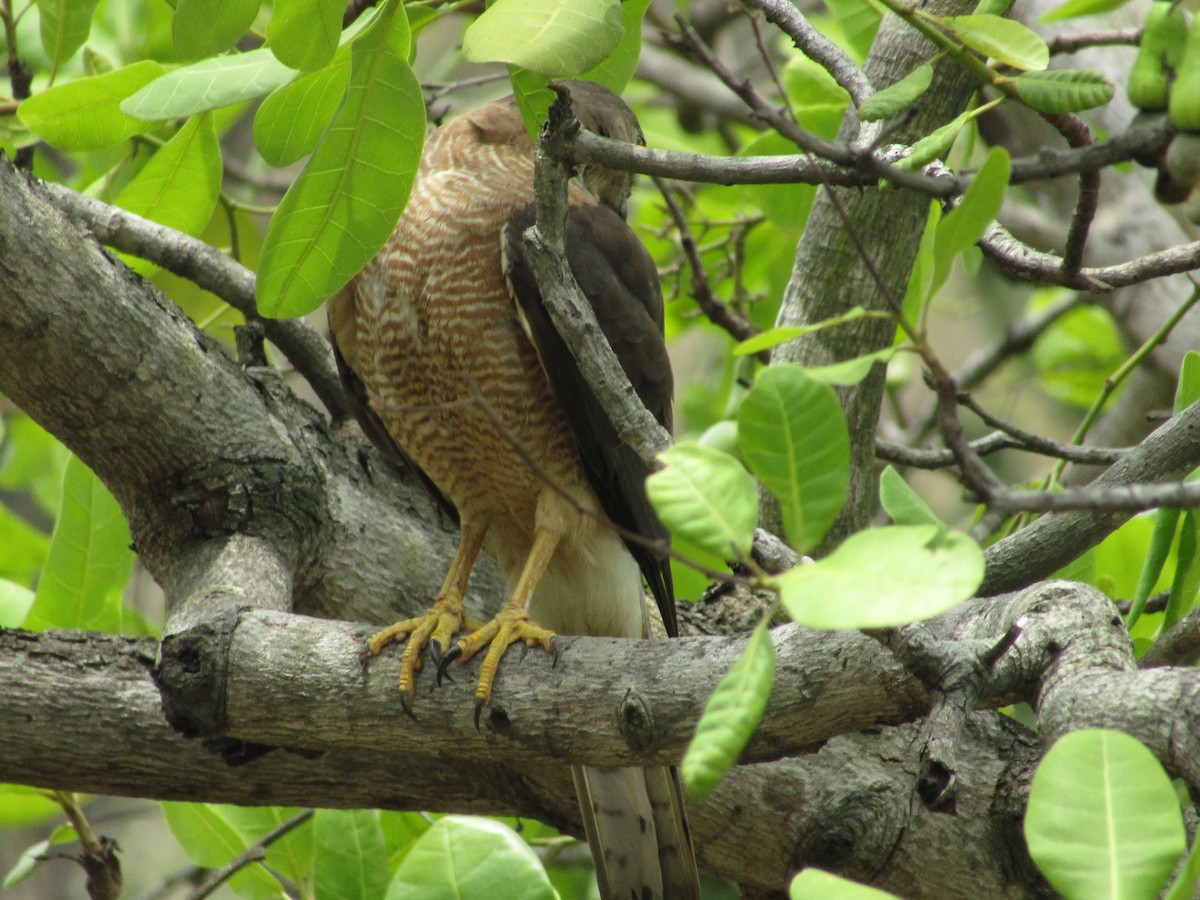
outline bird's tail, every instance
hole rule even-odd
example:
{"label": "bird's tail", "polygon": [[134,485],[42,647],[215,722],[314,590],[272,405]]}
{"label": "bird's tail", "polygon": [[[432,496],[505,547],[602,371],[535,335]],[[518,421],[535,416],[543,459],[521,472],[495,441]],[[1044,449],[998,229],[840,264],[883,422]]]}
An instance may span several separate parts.
{"label": "bird's tail", "polygon": [[700,897],[696,861],[684,811],[682,792],[676,768],[624,768],[572,767],[587,839],[595,862],[598,885],[603,900],[624,900],[648,898],[667,900],[696,900]]}

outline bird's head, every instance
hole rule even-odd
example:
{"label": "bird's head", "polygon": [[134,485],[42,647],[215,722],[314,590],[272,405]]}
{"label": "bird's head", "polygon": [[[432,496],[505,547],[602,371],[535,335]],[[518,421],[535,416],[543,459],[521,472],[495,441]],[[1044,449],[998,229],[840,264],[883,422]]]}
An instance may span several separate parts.
{"label": "bird's head", "polygon": [[[569,92],[575,113],[584,128],[602,137],[640,145],[645,145],[644,136],[634,113],[622,99],[608,88],[592,82],[566,81],[557,83]],[[634,179],[634,173],[593,166],[579,166],[579,177],[591,193],[603,204],[611,208],[624,218]]]}

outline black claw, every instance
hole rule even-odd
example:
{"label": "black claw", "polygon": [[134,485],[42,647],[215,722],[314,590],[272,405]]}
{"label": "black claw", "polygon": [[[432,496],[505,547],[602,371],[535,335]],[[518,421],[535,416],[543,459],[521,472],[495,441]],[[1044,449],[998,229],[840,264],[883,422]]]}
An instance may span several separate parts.
{"label": "black claw", "polygon": [[440,641],[435,640],[431,640],[428,646],[430,655],[434,663],[440,667],[443,656],[443,651]]}
{"label": "black claw", "polygon": [[401,693],[401,703],[402,709],[406,716],[417,722],[417,718],[413,712],[411,706],[411,698],[409,693],[406,691]]}
{"label": "black claw", "polygon": [[459,658],[462,654],[462,647],[456,644],[451,650],[442,657],[438,665],[437,677],[438,685],[441,686],[443,678],[449,678],[447,672],[449,665]]}
{"label": "black claw", "polygon": [[480,729],[480,719],[482,710],[485,704],[484,699],[477,699],[475,703],[474,712],[474,724],[478,732]]}

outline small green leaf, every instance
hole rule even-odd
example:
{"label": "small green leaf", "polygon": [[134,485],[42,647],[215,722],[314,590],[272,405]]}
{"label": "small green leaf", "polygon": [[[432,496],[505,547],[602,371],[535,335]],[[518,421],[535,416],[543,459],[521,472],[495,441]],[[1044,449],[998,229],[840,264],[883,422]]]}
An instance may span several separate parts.
{"label": "small green leaf", "polygon": [[844,314],[812,324],[800,326],[781,326],[768,329],[736,345],[733,350],[735,356],[752,355],[775,347],[811,333],[867,317],[874,317],[881,314],[869,313],[861,306],[856,306]]}
{"label": "small green leaf", "polygon": [[866,377],[876,363],[888,363],[897,351],[896,346],[838,363],[815,367],[806,367],[804,371],[809,378],[827,384],[841,386],[851,386],[859,383]]}
{"label": "small green leaf", "polygon": [[1016,21],[993,15],[946,16],[937,20],[959,37],[966,46],[997,62],[1023,70],[1041,70],[1047,67],[1049,60],[1049,50],[1043,39],[1027,27]]}
{"label": "small green leaf", "polygon": [[[213,869],[226,865],[247,848],[248,843],[213,805],[196,803],[163,802],[162,807],[168,826],[189,859],[198,866]],[[238,895],[262,898],[279,896],[280,883],[259,864],[253,864],[238,871],[229,881],[229,885]]]}
{"label": "small green leaf", "polygon": [[463,34],[463,55],[472,62],[505,62],[525,68],[549,78],[577,76],[598,65],[614,51],[623,36],[621,0],[496,0]]}
{"label": "small green leaf", "polygon": [[1186,848],[1186,835],[1177,798],[1171,781],[1153,754],[1136,739],[1120,732],[1093,729],[1069,733],[1058,740],[1044,758],[1031,784],[1024,826],[1030,855],[1051,884],[1069,900],[1091,900],[1099,897],[1150,898],[1157,897]]}
{"label": "small green leaf", "polygon": [[1185,355],[1181,364],[1180,373],[1174,400],[1173,410],[1176,415],[1182,412],[1200,399],[1200,353],[1190,349]]}
{"label": "small green leaf", "polygon": [[1200,585],[1200,529],[1197,522],[1197,516],[1195,510],[1189,510],[1183,513],[1178,542],[1178,555],[1175,574],[1172,584],[1162,625],[1163,632],[1174,626],[1193,608]]}
{"label": "small green leaf", "polygon": [[908,107],[927,90],[932,81],[933,69],[930,64],[924,64],[919,66],[901,80],[876,93],[859,107],[858,114],[863,121],[875,121],[888,118]]}
{"label": "small green leaf", "polygon": [[601,63],[579,76],[584,80],[600,83],[618,94],[622,93],[634,75],[640,55],[642,42],[642,22],[651,0],[623,0],[620,4],[623,35],[616,47]]}
{"label": "small green leaf", "polygon": [[314,863],[314,896],[333,900],[373,900],[384,895],[388,885],[387,851],[378,813],[372,810],[316,810],[314,817],[315,858]]}
{"label": "small green leaf", "polygon": [[758,505],[757,489],[753,478],[737,460],[727,454],[689,442],[681,442],[663,451],[657,458],[665,467],[648,477],[646,483],[648,497],[666,527],[725,559],[744,559],[749,553],[757,523]]}
{"label": "small green leaf", "polygon": [[1047,23],[1109,12],[1126,4],[1130,0],[1067,0],[1069,1],[1053,9],[1039,17],[1038,22]]}
{"label": "small green leaf", "polygon": [[306,72],[321,68],[329,63],[338,47],[341,35],[342,16],[345,9],[345,0],[275,0],[272,17],[267,28],[267,35],[273,54],[286,66]]}
{"label": "small green leaf", "polygon": [[906,482],[893,466],[888,465],[880,476],[880,504],[896,525],[933,525],[945,528],[944,523],[912,487]]}
{"label": "small green leaf", "polygon": [[800,554],[817,545],[844,505],[849,482],[849,438],[845,419],[835,393],[829,386],[808,377],[804,369],[794,365],[774,365],[762,371],[738,411],[739,446],[749,467],[778,499],[788,541]]}
{"label": "small green leaf", "polygon": [[794,620],[805,627],[830,630],[892,627],[937,616],[969,598],[982,580],[984,568],[983,555],[978,545],[962,532],[944,533],[936,526],[890,526],[853,534],[829,556],[814,564],[798,566],[780,575],[777,581],[783,603]]}
{"label": "small green leaf", "polygon": [[64,475],[61,507],[55,524],[45,568],[38,586],[36,598],[24,626],[35,630],[53,627],[119,632],[121,628],[121,596],[132,571],[133,562],[128,525],[116,501],[90,469],[76,457],[71,457]]}
{"label": "small green leaf", "polygon": [[826,5],[840,27],[842,36],[858,63],[866,59],[882,18],[880,10],[868,0],[831,0]]}
{"label": "small green leaf", "polygon": [[1131,631],[1144,611],[1149,595],[1160,576],[1174,540],[1180,511],[1176,509],[1161,508],[1156,511],[1153,528],[1126,624],[1127,629]]}
{"label": "small green leaf", "polygon": [[265,160],[272,165],[281,167],[289,165],[312,152],[335,114],[345,94],[350,78],[350,49],[348,45],[338,52],[330,66],[304,75],[275,91],[263,101],[254,118],[253,135],[256,147]]}
{"label": "small green leaf", "polygon": [[997,147],[990,152],[956,207],[940,221],[936,228],[934,248],[934,273],[930,289],[935,292],[943,286],[949,276],[954,259],[976,244],[999,213],[1005,197],[1011,170],[1011,160],[1005,148]]}
{"label": "small green leaf", "polygon": [[266,47],[247,52],[207,59],[172,71],[153,81],[121,103],[121,111],[137,118],[153,121],[188,117],[194,114],[231,105],[268,94],[295,78],[298,73],[279,62]]}
{"label": "small green leaf", "polygon": [[1075,112],[1104,105],[1112,99],[1115,89],[1102,72],[1091,69],[1054,69],[1041,72],[1026,72],[1014,79],[1013,83],[1022,101],[1037,111],[1052,114]]}
{"label": "small green leaf", "polygon": [[980,0],[974,11],[974,15],[987,15],[1004,16],[1012,5],[1012,0]]}
{"label": "small green leaf", "polygon": [[37,0],[42,45],[51,63],[51,72],[55,73],[88,39],[93,15],[99,0]]}
{"label": "small green leaf", "polygon": [[511,828],[495,820],[463,816],[447,816],[437,820],[412,846],[399,865],[387,889],[386,900],[427,900],[431,897],[485,897],[489,900],[556,900],[557,895],[537,855]]}
{"label": "small green leaf", "polygon": [[768,627],[768,620],[764,618],[752,634],[742,654],[718,684],[697,725],[696,733],[686,752],[680,768],[681,776],[690,797],[703,800],[708,796],[736,761],[761,719],[771,691],[775,669],[775,654]]}
{"label": "small green leaf", "polygon": [[[219,199],[222,171],[221,153],[212,114],[202,114],[191,119],[149,161],[115,198],[114,204],[133,213],[186,234],[198,235],[208,223]],[[147,261],[121,255],[132,269],[144,275],[155,268]]]}
{"label": "small green leaf", "polygon": [[258,309],[267,316],[294,316],[306,314],[339,290],[376,254],[391,234],[407,202],[419,163],[425,130],[425,110],[422,91],[403,54],[399,53],[393,29],[402,29],[405,45],[408,32],[403,10],[390,2],[352,44],[352,68],[345,100],[300,176],[288,191],[271,220],[263,246],[258,281]]}
{"label": "small green leaf", "polygon": [[[20,584],[31,585],[35,583],[44,564],[49,545],[48,537],[6,506],[0,504],[0,546],[5,549],[0,555],[0,579],[6,579]],[[4,616],[0,612],[0,625],[4,625]]]}
{"label": "small green leaf", "polygon": [[19,628],[25,620],[35,598],[34,592],[23,585],[4,579],[0,579],[0,628]]}
{"label": "small green leaf", "polygon": [[818,897],[822,900],[895,900],[896,895],[842,878],[834,874],[817,869],[807,868],[800,872],[792,881],[789,890],[790,900],[813,900]]}
{"label": "small green leaf", "polygon": [[230,49],[243,37],[253,24],[260,6],[260,0],[178,0],[172,22],[172,29],[174,46],[181,59],[192,60],[212,56]]}
{"label": "small green leaf", "polygon": [[898,161],[895,165],[907,169],[919,169],[936,159],[943,157],[948,153],[958,135],[973,116],[972,110],[967,110],[948,123],[936,129],[928,135],[920,139],[913,145],[909,155]]}
{"label": "small green leaf", "polygon": [[107,74],[73,80],[39,93],[22,102],[17,111],[18,118],[33,132],[56,148],[70,152],[93,150],[112,145],[151,128],[152,124],[121,112],[120,105],[127,98],[163,74],[165,70],[159,63],[149,60],[144,60]]}
{"label": "small green leaf", "polygon": [[1163,900],[1194,900],[1200,880],[1200,841],[1193,841],[1192,847],[1183,866],[1179,872],[1167,893],[1163,896]]}

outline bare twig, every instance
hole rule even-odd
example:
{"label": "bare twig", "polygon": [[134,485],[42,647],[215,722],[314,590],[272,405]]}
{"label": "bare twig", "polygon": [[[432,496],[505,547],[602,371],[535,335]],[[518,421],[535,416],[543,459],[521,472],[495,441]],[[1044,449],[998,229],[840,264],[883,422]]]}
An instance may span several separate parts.
{"label": "bare twig", "polygon": [[296,814],[269,832],[224,866],[214,870],[188,895],[188,900],[200,900],[211,895],[214,891],[242,869],[265,858],[266,850],[271,844],[280,839],[297,827],[311,819],[314,813],[313,809],[307,809]]}

